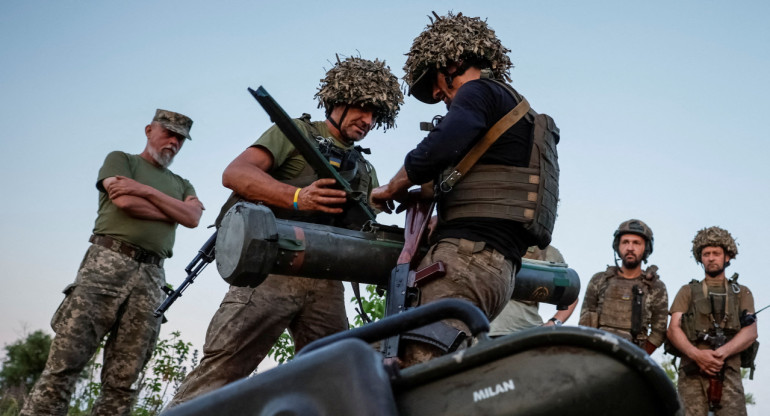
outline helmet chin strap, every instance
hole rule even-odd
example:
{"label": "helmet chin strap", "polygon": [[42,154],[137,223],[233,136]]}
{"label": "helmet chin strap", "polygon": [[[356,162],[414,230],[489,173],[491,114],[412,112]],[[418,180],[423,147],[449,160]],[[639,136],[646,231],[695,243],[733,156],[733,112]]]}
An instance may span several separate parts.
{"label": "helmet chin strap", "polygon": [[349,138],[344,132],[341,128],[342,123],[348,112],[350,106],[346,104],[344,108],[343,112],[338,122],[332,119],[331,114],[331,110],[327,115],[327,119],[339,132],[341,137],[345,142],[350,143],[354,141]]}
{"label": "helmet chin strap", "polygon": [[455,77],[463,75],[469,67],[463,60],[456,61],[456,68],[457,68],[455,72],[451,74],[448,71],[446,67],[439,70],[444,76],[446,84],[448,89],[453,89],[453,81]]}

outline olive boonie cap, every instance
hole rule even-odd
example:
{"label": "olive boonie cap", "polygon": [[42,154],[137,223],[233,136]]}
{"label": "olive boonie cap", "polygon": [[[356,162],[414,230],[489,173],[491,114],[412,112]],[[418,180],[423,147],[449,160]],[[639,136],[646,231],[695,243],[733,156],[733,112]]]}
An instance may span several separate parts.
{"label": "olive boonie cap", "polygon": [[191,140],[190,134],[189,132],[193,123],[193,121],[188,117],[179,113],[161,109],[157,109],[154,117],[152,121],[157,122],[167,129],[173,132],[181,135],[190,140]]}

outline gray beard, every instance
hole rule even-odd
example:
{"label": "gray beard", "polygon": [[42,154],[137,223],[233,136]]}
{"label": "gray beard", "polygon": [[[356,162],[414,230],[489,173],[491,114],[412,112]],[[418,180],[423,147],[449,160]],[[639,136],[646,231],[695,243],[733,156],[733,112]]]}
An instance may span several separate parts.
{"label": "gray beard", "polygon": [[159,152],[152,148],[148,148],[149,152],[154,161],[166,169],[173,162],[174,156],[173,152],[168,151],[168,152],[161,151]]}

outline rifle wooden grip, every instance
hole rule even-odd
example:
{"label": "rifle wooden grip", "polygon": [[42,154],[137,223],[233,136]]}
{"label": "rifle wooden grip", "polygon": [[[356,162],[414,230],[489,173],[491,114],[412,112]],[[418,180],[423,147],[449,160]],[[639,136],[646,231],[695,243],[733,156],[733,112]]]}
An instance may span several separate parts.
{"label": "rifle wooden grip", "polygon": [[438,261],[419,270],[415,272],[414,281],[414,286],[416,287],[423,283],[436,278],[443,277],[446,273],[445,267],[443,262]]}
{"label": "rifle wooden grip", "polygon": [[409,192],[409,196],[405,204],[408,204],[406,215],[404,234],[404,245],[401,253],[398,259],[398,264],[410,263],[413,267],[419,259],[416,255],[418,253],[420,244],[425,236],[425,231],[430,220],[434,205],[433,200],[425,200],[420,197],[421,190],[413,190]]}
{"label": "rifle wooden grip", "polygon": [[709,405],[718,408],[721,401],[723,386],[723,381],[715,377],[711,377],[709,380],[708,395]]}

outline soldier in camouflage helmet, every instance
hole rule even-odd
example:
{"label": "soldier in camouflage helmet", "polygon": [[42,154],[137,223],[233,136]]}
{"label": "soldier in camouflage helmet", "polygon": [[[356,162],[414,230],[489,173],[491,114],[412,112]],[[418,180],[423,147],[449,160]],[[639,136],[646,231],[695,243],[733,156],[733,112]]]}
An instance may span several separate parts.
{"label": "soldier in camouflage helmet", "polygon": [[[370,109],[373,113],[373,121],[372,126],[378,127],[383,126],[384,130],[395,127],[395,119],[403,100],[403,96],[398,85],[398,80],[390,71],[384,62],[376,59],[372,61],[356,57],[351,57],[339,62],[327,72],[325,78],[321,80],[321,85],[315,96],[319,100],[318,108],[325,108],[327,120],[339,130],[348,110],[352,107],[360,107]],[[342,113],[339,119],[330,118],[332,111],[338,106],[342,107]]]}
{"label": "soldier in camouflage helmet", "polygon": [[[342,283],[334,280],[321,280],[290,276],[271,275],[257,288],[231,286],[208,328],[201,363],[184,380],[170,406],[174,406],[209,391],[250,375],[264,358],[283,332],[288,328],[297,352],[311,341],[348,329]],[[355,145],[374,127],[392,128],[403,98],[397,79],[382,61],[350,57],[336,63],[322,80],[316,96],[326,111],[326,120],[311,122],[308,114],[295,121],[298,127],[319,141],[319,148],[326,157],[335,157],[341,176],[349,181],[353,190],[367,196],[378,184],[375,170],[362,156],[361,148]],[[277,126],[273,126],[227,167],[223,175],[223,184],[234,192],[223,207],[217,225],[227,210],[239,200],[260,202],[270,207],[278,218],[360,229],[363,224],[348,218],[342,207],[346,200],[345,192],[336,188],[333,179],[320,179]]]}
{"label": "soldier in camouflage helmet", "polygon": [[653,265],[643,270],[642,263],[646,263],[649,256],[652,252],[654,240],[652,231],[643,221],[632,219],[622,222],[615,232],[612,246],[614,253],[621,259],[621,265],[608,266],[606,270],[594,275],[587,286],[582,306],[579,324],[604,330],[626,339],[632,342],[650,354],[665,341],[668,301],[666,287],[657,274],[657,266]]}
{"label": "soldier in camouflage helmet", "polygon": [[99,191],[99,207],[90,246],[81,265],[75,282],[64,289],[65,298],[54,315],[51,323],[55,334],[45,369],[26,400],[21,415],[67,415],[71,395],[83,369],[107,334],[101,378],[101,393],[93,406],[92,415],[128,415],[138,392],[132,387],[154,348],[161,322],[152,313],[164,297],[161,286],[165,286],[163,263],[165,258],[171,257],[177,223],[192,228],[197,227],[203,208],[190,182],[166,169],[190,135],[191,119],[181,114],[159,109],[150,124],[145,127],[147,143],[143,152],[137,155],[116,151],[108,154],[99,172],[96,186]]}
{"label": "soldier in camouflage helmet", "polygon": [[[709,227],[699,231],[694,238],[692,252],[697,263],[702,265],[705,275],[701,281],[693,280],[679,290],[670,309],[671,317],[668,334],[671,343],[682,355],[679,368],[678,390],[684,404],[687,416],[706,415],[710,409],[709,385],[717,378],[723,378],[720,401],[714,410],[716,415],[731,416],[747,414],[740,371],[741,363],[740,353],[750,347],[758,336],[753,297],[750,289],[737,283],[737,274],[730,279],[726,278],[725,269],[738,254],[737,245],[728,231],[718,227]],[[720,339],[719,334],[724,335],[724,346],[713,345],[711,341]]]}
{"label": "soldier in camouflage helmet", "polygon": [[[503,46],[493,30],[481,18],[449,13],[446,17],[433,14],[435,18],[415,40],[407,55],[404,80],[409,86],[410,94],[422,102],[432,104],[443,101],[449,111],[422,142],[406,156],[404,165],[389,183],[372,191],[372,201],[377,208],[390,212],[396,201],[403,203],[411,186],[438,181],[445,170],[456,165],[496,122],[522,102],[522,97],[504,82],[512,63],[506,54],[510,51]],[[418,269],[437,262],[443,262],[447,273],[445,277],[431,280],[420,287],[421,293],[419,304],[426,304],[442,298],[461,298],[473,302],[491,319],[498,315],[511,297],[515,270],[520,267],[521,257],[531,244],[526,240],[523,222],[514,216],[520,206],[513,191],[514,170],[529,167],[533,136],[533,121],[525,116],[502,134],[481,157],[460,183],[438,200],[439,220],[431,241],[432,245]],[[447,353],[431,345],[404,341],[404,351],[401,355],[402,365],[407,366]],[[493,202],[473,195],[483,188],[492,188],[497,191]],[[461,323],[446,322],[460,331],[468,331]]]}

